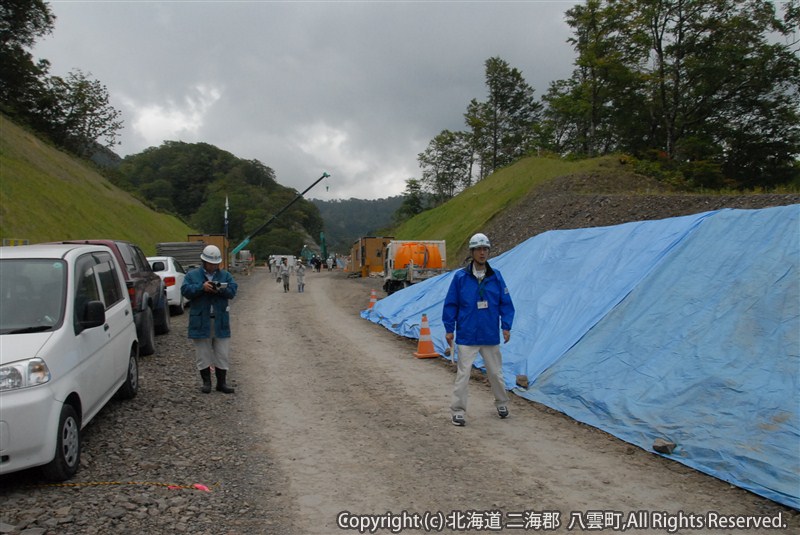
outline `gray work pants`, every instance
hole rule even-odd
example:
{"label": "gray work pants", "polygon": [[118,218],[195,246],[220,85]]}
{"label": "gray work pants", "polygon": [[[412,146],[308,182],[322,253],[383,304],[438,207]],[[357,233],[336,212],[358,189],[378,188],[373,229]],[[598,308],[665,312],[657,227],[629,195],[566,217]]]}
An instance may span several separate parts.
{"label": "gray work pants", "polygon": [[502,358],[499,345],[485,346],[477,346],[457,345],[457,371],[450,408],[453,415],[458,414],[464,415],[467,409],[468,387],[471,371],[475,359],[479,352],[484,360],[487,375],[495,401],[495,406],[499,407],[508,404],[509,399],[505,386],[502,369]]}
{"label": "gray work pants", "polygon": [[217,369],[225,370],[229,369],[229,360],[230,338],[222,338],[210,337],[212,338],[193,339],[196,352],[196,365],[198,370],[202,370],[207,368],[212,365]]}

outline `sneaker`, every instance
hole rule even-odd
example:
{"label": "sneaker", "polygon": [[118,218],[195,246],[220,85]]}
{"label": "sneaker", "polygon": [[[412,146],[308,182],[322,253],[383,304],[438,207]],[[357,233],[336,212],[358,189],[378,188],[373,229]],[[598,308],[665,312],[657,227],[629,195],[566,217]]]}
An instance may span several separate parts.
{"label": "sneaker", "polygon": [[509,412],[506,406],[499,406],[501,407],[497,407],[497,411],[500,418],[503,419],[509,416]]}
{"label": "sneaker", "polygon": [[453,425],[460,426],[464,426],[466,422],[464,416],[460,414],[456,414],[452,416],[452,421]]}

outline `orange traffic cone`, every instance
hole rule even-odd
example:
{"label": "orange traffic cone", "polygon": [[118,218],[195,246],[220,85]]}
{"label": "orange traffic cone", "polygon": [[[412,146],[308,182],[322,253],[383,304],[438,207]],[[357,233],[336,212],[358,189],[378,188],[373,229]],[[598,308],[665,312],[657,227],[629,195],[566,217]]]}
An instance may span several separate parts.
{"label": "orange traffic cone", "polygon": [[423,313],[420,330],[420,334],[418,346],[418,351],[413,354],[417,358],[433,358],[441,356],[435,352],[432,340],[427,315]]}
{"label": "orange traffic cone", "polygon": [[377,290],[373,289],[371,291],[369,304],[368,306],[368,310],[373,308],[375,304],[377,301],[376,291]]}

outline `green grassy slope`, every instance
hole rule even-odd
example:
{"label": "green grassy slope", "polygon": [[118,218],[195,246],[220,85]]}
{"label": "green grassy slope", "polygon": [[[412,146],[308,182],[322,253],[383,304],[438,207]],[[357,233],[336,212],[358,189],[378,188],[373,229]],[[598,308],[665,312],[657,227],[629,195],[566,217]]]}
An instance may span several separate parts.
{"label": "green grassy slope", "polygon": [[154,211],[98,174],[90,165],[54,148],[18,126],[4,116],[0,116],[0,238],[27,239],[31,243],[85,238],[90,239],[106,238],[127,240],[136,243],[149,255],[155,254],[155,244],[159,242],[184,241],[187,235],[196,232],[176,217]]}
{"label": "green grassy slope", "polygon": [[466,251],[467,241],[471,235],[482,230],[491,219],[505,208],[511,206],[527,194],[531,189],[556,177],[570,174],[591,172],[599,167],[604,158],[575,161],[565,161],[547,158],[530,157],[522,160],[493,174],[464,191],[443,205],[415,216],[394,230],[392,234],[397,239],[445,239],[447,246],[448,264],[460,252]]}

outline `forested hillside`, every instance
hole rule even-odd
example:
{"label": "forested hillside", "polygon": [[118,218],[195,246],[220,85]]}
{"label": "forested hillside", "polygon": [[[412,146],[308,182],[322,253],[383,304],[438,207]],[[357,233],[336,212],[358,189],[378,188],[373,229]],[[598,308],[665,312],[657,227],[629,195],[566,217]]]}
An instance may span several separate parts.
{"label": "forested hillside", "polygon": [[[147,149],[141,153],[126,157],[113,175],[112,182],[148,201],[156,208],[176,214],[203,233],[221,234],[226,232],[226,211],[228,216],[227,233],[232,243],[238,243],[291,202],[298,195],[295,190],[278,184],[273,170],[257,160],[244,160],[209,144],[168,141],[157,147]],[[248,248],[259,258],[265,258],[270,254],[298,254],[310,238],[317,239],[323,228],[323,222],[317,207],[302,197],[250,242]]]}
{"label": "forested hillside", "polygon": [[384,235],[392,223],[394,215],[403,202],[403,196],[394,196],[389,198],[373,200],[355,199],[325,201],[314,199],[310,200],[319,210],[321,216],[325,223],[326,240],[328,244],[328,249],[339,254],[348,254],[352,243],[360,237],[370,235]]}

